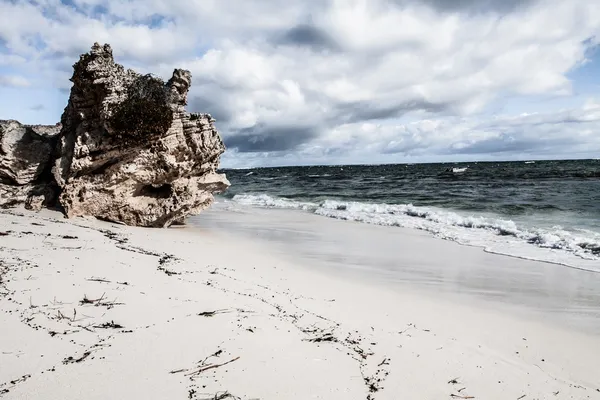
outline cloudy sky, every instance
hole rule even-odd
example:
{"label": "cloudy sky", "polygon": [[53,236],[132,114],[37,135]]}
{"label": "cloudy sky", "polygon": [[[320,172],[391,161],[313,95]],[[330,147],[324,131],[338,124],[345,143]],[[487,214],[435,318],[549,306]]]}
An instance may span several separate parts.
{"label": "cloudy sky", "polygon": [[0,0],[0,118],[17,119],[25,123],[57,123],[68,98],[72,64],[96,42],[111,44],[117,61],[141,72],[153,72],[168,80],[174,67],[190,69],[194,79],[187,110],[212,113],[228,148],[223,158],[224,167],[348,163],[371,163],[600,157],[600,2],[588,0],[72,0]]}

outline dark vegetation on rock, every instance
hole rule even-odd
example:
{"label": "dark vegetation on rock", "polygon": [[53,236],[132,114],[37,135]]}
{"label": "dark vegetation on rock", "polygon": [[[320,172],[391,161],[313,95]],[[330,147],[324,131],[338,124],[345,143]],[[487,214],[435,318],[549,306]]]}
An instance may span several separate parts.
{"label": "dark vegetation on rock", "polygon": [[109,122],[114,130],[114,134],[122,140],[124,145],[130,142],[149,140],[164,135],[173,123],[173,112],[168,104],[168,94],[165,83],[160,79],[147,74],[134,79],[126,88],[127,98],[117,106],[114,114]]}

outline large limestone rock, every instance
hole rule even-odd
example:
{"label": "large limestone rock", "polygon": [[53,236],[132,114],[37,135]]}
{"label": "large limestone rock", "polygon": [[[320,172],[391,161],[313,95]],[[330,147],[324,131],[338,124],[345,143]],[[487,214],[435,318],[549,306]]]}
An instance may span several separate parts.
{"label": "large limestone rock", "polygon": [[15,121],[4,121],[0,133],[0,206],[24,203],[33,209],[48,203],[54,192],[47,189],[56,187],[60,194],[58,200],[67,217],[91,216],[138,226],[163,227],[182,222],[187,215],[199,213],[213,202],[213,194],[224,191],[230,184],[224,175],[216,173],[221,154],[226,150],[209,114],[186,113],[187,96],[191,83],[190,71],[176,69],[168,83],[150,75],[141,75],[114,62],[112,51],[109,45],[100,46],[97,42],[74,66],[70,97],[59,124],[54,130],[47,127],[26,127]]}
{"label": "large limestone rock", "polygon": [[51,178],[50,170],[52,155],[56,142],[57,136],[61,128],[59,124],[53,126],[33,125],[24,125],[14,120],[0,120],[0,207],[7,207],[19,204],[25,204],[28,208],[39,209],[44,205],[49,205],[55,201],[56,187]]}
{"label": "large limestone rock", "polygon": [[111,46],[94,44],[90,53],[82,55],[75,65],[69,102],[61,119],[62,125],[54,174],[56,181],[62,189],[60,201],[68,217],[90,215],[131,225],[163,227],[183,220],[187,215],[199,213],[213,202],[213,194],[223,191],[230,185],[225,176],[216,172],[220,156],[225,150],[223,143],[213,124],[214,120],[207,114],[190,114],[184,110],[191,81],[190,71],[176,69],[168,83],[149,75],[141,75],[114,62]]}

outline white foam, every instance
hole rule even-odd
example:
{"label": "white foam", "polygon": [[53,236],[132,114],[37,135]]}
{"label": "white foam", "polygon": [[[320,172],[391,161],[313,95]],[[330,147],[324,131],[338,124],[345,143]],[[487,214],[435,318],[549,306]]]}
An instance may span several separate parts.
{"label": "white foam", "polygon": [[513,221],[495,218],[460,214],[456,212],[428,207],[418,207],[411,204],[401,204],[397,205],[326,200],[321,203],[303,202],[261,194],[243,194],[234,196],[233,201],[241,204],[264,207],[305,210],[326,217],[387,226],[394,226],[418,229],[430,232],[438,237],[466,244],[484,247],[489,251],[526,258],[555,262],[579,267],[573,257],[585,260],[600,260],[598,253],[600,249],[600,233],[587,230],[568,230],[559,226],[549,228],[529,227],[521,226]]}
{"label": "white foam", "polygon": [[316,208],[314,203],[304,202],[300,202],[283,198],[278,198],[263,194],[240,194],[234,196],[232,200],[240,204],[263,207],[280,208],[289,209],[312,210]]}

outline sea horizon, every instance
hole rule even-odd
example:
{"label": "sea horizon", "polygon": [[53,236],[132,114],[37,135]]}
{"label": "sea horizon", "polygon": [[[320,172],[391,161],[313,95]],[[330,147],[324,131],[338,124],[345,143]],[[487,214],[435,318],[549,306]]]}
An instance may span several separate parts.
{"label": "sea horizon", "polygon": [[225,172],[231,170],[267,169],[274,168],[308,167],[333,167],[356,166],[376,166],[399,165],[410,165],[433,164],[466,164],[470,163],[474,164],[487,163],[500,163],[539,162],[557,162],[580,161],[600,161],[600,157],[596,158],[587,158],[550,158],[548,159],[544,158],[540,159],[536,158],[526,158],[515,160],[485,160],[463,161],[430,161],[408,162],[396,162],[390,163],[386,162],[378,163],[362,163],[318,164],[288,164],[261,166],[227,167],[222,167],[218,169],[218,171]]}

